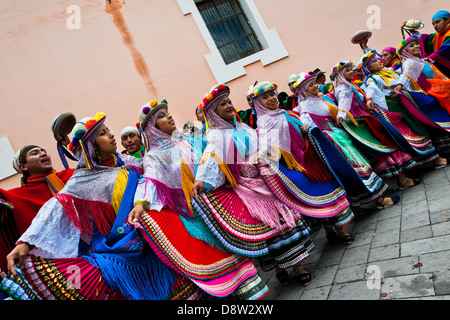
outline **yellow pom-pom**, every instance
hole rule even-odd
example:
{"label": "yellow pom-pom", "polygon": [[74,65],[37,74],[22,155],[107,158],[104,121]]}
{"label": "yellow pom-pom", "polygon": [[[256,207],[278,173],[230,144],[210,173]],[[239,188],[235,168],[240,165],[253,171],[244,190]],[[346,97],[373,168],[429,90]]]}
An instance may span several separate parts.
{"label": "yellow pom-pom", "polygon": [[158,104],[156,100],[152,100],[150,103],[150,107],[152,107],[152,108],[156,106]]}
{"label": "yellow pom-pom", "polygon": [[206,96],[207,100],[211,100],[213,97],[214,96],[210,93]]}
{"label": "yellow pom-pom", "polygon": [[105,116],[105,114],[106,113],[100,112],[96,114],[94,118],[95,121],[97,121]]}

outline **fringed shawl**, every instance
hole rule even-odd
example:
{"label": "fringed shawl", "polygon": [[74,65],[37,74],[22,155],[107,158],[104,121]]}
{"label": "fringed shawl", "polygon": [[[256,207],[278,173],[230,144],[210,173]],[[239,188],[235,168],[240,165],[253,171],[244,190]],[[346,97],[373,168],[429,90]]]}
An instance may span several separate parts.
{"label": "fringed shawl", "polygon": [[[201,150],[202,148],[195,148],[186,137],[177,130],[170,136],[155,127],[157,117],[160,111],[151,116],[144,130],[143,135],[147,150],[144,158],[144,173],[145,177],[153,182],[157,188],[158,197],[163,205],[166,206],[176,213],[186,217],[192,217],[193,213],[191,205],[192,194],[197,156],[195,150]],[[196,139],[197,143],[201,143],[200,139]]]}
{"label": "fringed shawl", "polygon": [[218,104],[221,100],[217,99],[211,103],[206,110],[206,115],[209,127],[206,133],[206,139],[207,143],[203,153],[200,159],[199,165],[203,164],[211,158],[213,158],[228,181],[235,189],[237,186],[237,181],[240,176],[240,172],[242,165],[250,159],[257,152],[257,140],[256,131],[244,123],[239,122],[236,116],[232,119],[231,123],[229,123],[216,114],[216,109]]}
{"label": "fringed shawl", "polygon": [[[208,121],[210,128],[207,133],[207,145],[200,164],[204,163],[212,156],[223,174],[234,189],[237,195],[247,208],[252,216],[275,229],[282,230],[295,225],[295,217],[292,211],[280,201],[275,196],[267,186],[257,170],[246,170],[253,165],[253,161],[257,155],[258,137],[256,130],[243,123],[238,123],[234,117],[233,121],[233,125],[220,118],[215,111],[218,101],[215,101],[216,105],[211,105],[207,110]],[[245,172],[255,172],[250,177]],[[280,218],[285,222],[281,223]]]}
{"label": "fringed shawl", "polygon": [[329,181],[332,175],[323,166],[312,147],[303,137],[300,129],[303,124],[297,116],[282,109],[270,110],[264,107],[260,101],[260,97],[254,98],[254,106],[258,116],[258,144],[259,152],[268,155],[272,155],[271,158],[277,161],[283,159],[289,169],[298,171],[304,173],[312,180],[320,182]]}

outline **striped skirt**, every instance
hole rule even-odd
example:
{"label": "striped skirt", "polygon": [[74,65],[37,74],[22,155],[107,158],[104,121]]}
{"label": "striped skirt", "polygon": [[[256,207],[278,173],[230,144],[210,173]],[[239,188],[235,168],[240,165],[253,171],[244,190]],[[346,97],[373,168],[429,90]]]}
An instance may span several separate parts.
{"label": "striped skirt", "polygon": [[[441,156],[448,157],[450,153],[450,116],[445,109],[441,107],[435,97],[418,92],[403,92],[399,95],[397,100],[405,110],[409,117],[419,125],[427,129],[435,147]],[[389,97],[387,100],[388,102],[394,98]],[[390,109],[392,104],[388,103]]]}
{"label": "striped skirt", "polygon": [[[397,176],[404,171],[414,168],[418,164],[413,160],[412,156],[396,146],[388,133],[378,120],[376,120],[376,125],[380,127],[383,131],[371,128],[365,120],[360,118],[355,120],[359,123],[357,127],[352,121],[344,121],[342,124],[343,130],[348,134],[356,141],[355,145],[371,162],[372,169],[382,178],[386,179]],[[380,141],[377,136],[381,136],[382,139],[389,141],[389,145]]]}
{"label": "striped skirt", "polygon": [[248,257],[259,257],[271,255],[269,258],[276,262],[270,264],[269,268],[273,268],[277,265],[282,268],[291,267],[308,258],[314,246],[309,237],[310,229],[304,222],[302,218],[296,218],[294,227],[286,227],[282,230],[278,230],[261,221],[252,215],[233,189],[229,186],[223,186],[215,190],[203,193],[199,198],[198,201],[194,198],[192,202],[196,214],[200,215],[210,229],[224,247],[231,252]]}
{"label": "striped skirt", "polygon": [[[430,163],[438,157],[437,149],[435,148],[431,139],[428,134],[424,135],[420,135],[414,132],[403,115],[399,112],[387,111],[379,109],[372,111],[373,115],[383,124],[393,141],[404,151],[412,155],[414,160],[418,166]],[[387,105],[398,104],[397,102],[392,102]]]}
{"label": "striped skirt", "polygon": [[149,211],[141,216],[138,227],[144,237],[161,260],[177,272],[188,278],[208,294],[217,297],[225,297],[229,296],[238,299],[260,299],[268,293],[268,288],[261,280],[254,265],[249,258],[234,254],[222,248],[215,247],[202,240],[192,236],[179,216],[166,208],[161,211]]}
{"label": "striped skirt", "polygon": [[[14,300],[128,300],[124,295],[111,289],[105,280],[100,269],[96,267],[82,257],[76,258],[69,258],[53,259],[28,256],[25,262],[25,267],[22,271],[18,266],[15,266],[17,276],[8,273],[0,284],[0,291],[6,294]],[[175,280],[171,291],[166,298],[168,300],[199,300],[202,296],[201,291],[196,285],[186,278],[180,275],[175,275]]]}
{"label": "striped skirt", "polygon": [[365,156],[353,145],[353,141],[348,134],[341,130],[337,130],[333,132],[323,132],[317,127],[310,131],[310,140],[314,147],[321,156],[322,160],[333,173],[335,177],[343,187],[347,193],[347,198],[351,205],[355,207],[370,203],[383,195],[389,187],[373,170]]}

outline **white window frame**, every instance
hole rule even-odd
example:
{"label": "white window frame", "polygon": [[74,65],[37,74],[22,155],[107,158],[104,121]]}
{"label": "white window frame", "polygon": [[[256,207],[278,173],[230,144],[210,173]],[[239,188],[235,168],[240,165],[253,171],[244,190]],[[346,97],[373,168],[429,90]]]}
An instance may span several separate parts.
{"label": "white window frame", "polygon": [[262,65],[265,66],[282,59],[289,55],[278,33],[275,28],[269,30],[257,8],[254,0],[238,0],[263,48],[262,50],[244,58],[236,61],[227,65],[224,61],[212,38],[206,25],[196,5],[196,0],[177,0],[178,3],[184,15],[191,14],[199,29],[201,34],[207,45],[210,53],[205,55],[208,64],[213,74],[216,79],[217,83],[226,83],[247,74],[244,67],[257,61],[261,61]]}
{"label": "white window frame", "polygon": [[0,180],[3,180],[7,178],[16,174],[18,174],[17,173],[13,167],[13,160],[15,153],[7,136],[3,136],[5,137],[0,137]]}

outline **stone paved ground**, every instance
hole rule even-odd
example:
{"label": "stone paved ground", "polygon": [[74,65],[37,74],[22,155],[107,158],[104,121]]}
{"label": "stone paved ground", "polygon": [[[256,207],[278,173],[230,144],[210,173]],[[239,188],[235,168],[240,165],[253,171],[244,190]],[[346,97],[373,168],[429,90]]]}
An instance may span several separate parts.
{"label": "stone paved ground", "polygon": [[346,229],[355,235],[355,241],[352,245],[331,244],[326,240],[323,229],[313,236],[316,247],[311,256],[304,264],[306,268],[312,275],[313,279],[308,286],[297,284],[292,274],[288,285],[282,286],[275,277],[274,272],[259,272],[272,292],[264,299],[279,300],[376,300],[395,299],[450,300],[450,166],[442,169],[421,172],[422,184],[403,191],[397,191],[394,181],[389,181],[393,194],[398,194],[402,197],[401,204],[382,210],[371,209],[366,215],[357,216]]}

